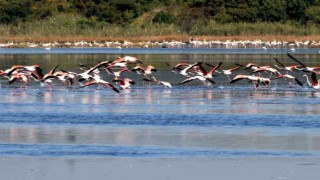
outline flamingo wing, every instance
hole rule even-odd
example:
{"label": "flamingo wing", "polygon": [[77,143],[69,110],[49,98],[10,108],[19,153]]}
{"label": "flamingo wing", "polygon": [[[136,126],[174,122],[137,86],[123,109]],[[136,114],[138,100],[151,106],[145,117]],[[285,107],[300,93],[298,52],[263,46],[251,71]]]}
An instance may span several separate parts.
{"label": "flamingo wing", "polygon": [[187,83],[196,79],[196,77],[192,77],[188,78],[179,83],[178,85],[181,85]]}
{"label": "flamingo wing", "polygon": [[273,57],[275,61],[279,64],[280,64],[281,67],[284,68],[286,67],[277,59],[278,58]]}
{"label": "flamingo wing", "polygon": [[88,82],[78,88],[82,88],[96,84],[98,83],[95,81],[91,81],[89,82]]}
{"label": "flamingo wing", "polygon": [[301,62],[291,55],[292,54],[287,53],[288,56],[293,60],[298,63],[303,67],[306,67],[306,65]]}
{"label": "flamingo wing", "polygon": [[108,87],[114,91],[118,93],[120,93],[120,91],[111,84],[109,83],[104,83],[104,85]]}
{"label": "flamingo wing", "polygon": [[296,78],[293,79],[297,82],[298,85],[303,86],[303,83]]}
{"label": "flamingo wing", "polygon": [[317,74],[313,72],[311,75],[311,82],[312,86],[317,86],[318,85],[318,81],[316,75]]}

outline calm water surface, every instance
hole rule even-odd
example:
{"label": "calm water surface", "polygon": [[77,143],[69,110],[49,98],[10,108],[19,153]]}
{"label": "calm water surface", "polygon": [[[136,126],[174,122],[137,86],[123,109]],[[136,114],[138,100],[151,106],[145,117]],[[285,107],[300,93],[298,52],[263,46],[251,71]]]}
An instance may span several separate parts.
{"label": "calm water surface", "polygon": [[[221,157],[256,156],[320,156],[320,92],[307,87],[300,87],[286,84],[281,80],[273,82],[269,90],[255,90],[251,85],[244,82],[234,85],[229,85],[226,77],[219,75],[215,78],[216,84],[211,87],[205,87],[200,83],[196,82],[180,86],[175,85],[185,78],[171,72],[165,62],[173,64],[182,61],[196,62],[201,61],[214,64],[223,61],[223,68],[233,67],[235,62],[242,63],[255,62],[259,64],[274,64],[272,57],[276,57],[286,64],[294,63],[286,56],[287,50],[267,52],[252,50],[239,50],[229,53],[224,50],[209,52],[191,50],[159,50],[151,53],[144,50],[136,50],[101,52],[105,49],[85,49],[76,52],[72,49],[57,49],[52,52],[44,53],[42,49],[1,49],[0,55],[1,69],[8,68],[15,64],[29,65],[38,64],[47,71],[56,65],[63,69],[76,71],[80,62],[91,66],[102,60],[111,60],[119,56],[128,55],[135,55],[146,65],[151,64],[160,70],[154,74],[158,79],[171,82],[174,87],[169,89],[153,84],[143,83],[141,76],[129,73],[123,75],[134,79],[137,83],[132,89],[122,91],[119,95],[107,89],[97,90],[93,87],[75,90],[70,89],[56,82],[53,91],[48,91],[38,83],[31,83],[28,90],[19,90],[19,84],[8,86],[6,79],[1,79],[0,98],[0,156],[47,156],[51,157],[70,156],[76,157],[87,156],[146,157],[176,157],[193,156],[206,157],[210,156]],[[312,66],[319,65],[319,53],[315,50],[301,49],[292,54]],[[106,73],[104,78],[109,78]]]}

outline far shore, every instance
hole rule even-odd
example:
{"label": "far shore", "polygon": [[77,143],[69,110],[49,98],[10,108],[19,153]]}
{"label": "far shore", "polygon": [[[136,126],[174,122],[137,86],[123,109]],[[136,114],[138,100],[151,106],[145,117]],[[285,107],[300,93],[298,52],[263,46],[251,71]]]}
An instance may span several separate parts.
{"label": "far shore", "polygon": [[[137,47],[146,48],[157,47],[161,47],[161,43],[176,42],[174,43],[188,44],[192,41],[197,42],[195,41],[206,43],[210,42],[219,43],[219,42],[224,43],[240,42],[241,43],[262,43],[261,46],[256,46],[260,48],[269,44],[275,42],[283,46],[288,47],[301,48],[298,43],[302,44],[303,48],[315,48],[320,47],[320,35],[310,36],[273,35],[257,36],[202,36],[180,35],[167,35],[165,36],[154,36],[132,37],[89,37],[81,36],[59,37],[47,36],[49,37],[35,37],[23,36],[5,37],[1,37],[0,42],[0,48],[35,47],[75,47],[79,46],[86,47],[113,47],[117,48]],[[240,46],[235,46],[238,48],[246,48],[245,44]]]}
{"label": "far shore", "polygon": [[103,37],[99,36],[95,37],[89,36],[70,36],[66,37],[52,36],[39,37],[25,36],[15,36],[7,37],[5,36],[0,38],[0,43],[4,43],[9,41],[20,42],[33,42],[37,43],[54,42],[54,41],[61,42],[75,42],[83,40],[86,41],[95,41],[99,42],[106,41],[118,41],[120,42],[129,41],[134,43],[151,41],[154,42],[159,41],[157,42],[164,41],[172,41],[172,40],[185,42],[189,41],[190,38],[197,39],[201,41],[205,40],[210,41],[216,41],[214,40],[225,41],[229,40],[232,41],[248,40],[253,41],[253,40],[270,41],[285,41],[289,42],[300,41],[320,41],[320,35],[294,36],[296,35],[265,35],[263,36],[259,35],[255,36],[253,35],[233,36],[208,36],[186,35],[171,35],[155,36],[151,36],[145,35],[147,36],[125,37],[119,37],[109,36]]}
{"label": "far shore", "polygon": [[85,180],[89,179],[102,180],[108,179],[117,180],[123,180],[127,179],[134,180],[173,180],[218,179],[235,180],[233,179],[258,180],[300,180],[304,179],[309,180],[318,180],[320,177],[319,171],[320,167],[320,159],[317,157],[249,157],[227,158],[212,157],[206,158],[187,157],[175,158],[148,158],[108,157],[1,157],[0,161],[1,179],[12,180],[20,179],[29,180],[33,180],[37,179],[46,180],[66,179],[71,180]]}

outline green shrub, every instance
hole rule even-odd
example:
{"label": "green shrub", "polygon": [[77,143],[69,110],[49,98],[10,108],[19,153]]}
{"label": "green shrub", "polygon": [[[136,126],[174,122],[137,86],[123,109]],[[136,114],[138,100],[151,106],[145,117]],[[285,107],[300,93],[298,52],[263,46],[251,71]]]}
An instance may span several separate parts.
{"label": "green shrub", "polygon": [[153,19],[152,21],[155,23],[158,23],[171,24],[174,22],[174,18],[172,14],[168,12],[165,12],[161,11],[157,13],[156,14]]}
{"label": "green shrub", "polygon": [[319,25],[320,21],[320,7],[318,6],[313,6],[309,7],[309,8],[305,10],[305,13],[309,21],[313,22],[314,23],[318,23]]}
{"label": "green shrub", "polygon": [[88,28],[94,24],[89,20],[86,18],[82,18],[77,21],[77,26],[81,28],[82,29]]}

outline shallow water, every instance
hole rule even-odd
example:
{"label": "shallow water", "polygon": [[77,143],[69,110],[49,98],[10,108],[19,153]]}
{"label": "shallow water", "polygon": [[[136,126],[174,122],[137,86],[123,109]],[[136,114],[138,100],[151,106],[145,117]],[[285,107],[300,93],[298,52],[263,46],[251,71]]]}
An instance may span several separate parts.
{"label": "shallow water", "polygon": [[[3,78],[0,90],[0,156],[47,156],[51,157],[70,156],[162,157],[207,156],[226,157],[251,156],[320,156],[320,110],[320,92],[307,87],[290,86],[279,80],[272,84],[269,89],[256,89],[251,85],[244,82],[233,85],[228,84],[226,77],[220,75],[215,78],[216,84],[211,87],[206,87],[196,82],[180,86],[175,85],[184,78],[171,72],[162,60],[174,64],[182,59],[195,62],[199,60],[214,64],[222,60],[224,67],[233,66],[233,62],[257,61],[264,64],[273,63],[272,57],[277,56],[285,62],[292,62],[287,58],[285,53],[276,54],[257,54],[248,52],[243,54],[175,54],[162,52],[161,54],[138,54],[140,60],[147,64],[151,64],[160,69],[155,75],[158,79],[167,80],[174,84],[173,89],[166,89],[159,85],[143,83],[141,79],[129,73],[125,75],[135,78],[137,85],[118,94],[106,89],[98,90],[94,87],[74,90],[61,85],[57,82],[51,92],[37,83],[30,84],[28,90],[21,90],[18,84],[9,86]],[[1,55],[2,67],[9,67],[15,64],[39,64],[47,70],[57,64],[66,69],[76,69],[78,63],[83,62],[94,65],[99,58],[109,59],[122,54],[100,54],[93,51],[92,54],[70,54],[66,49],[65,54],[17,53]],[[304,54],[294,54],[300,58],[308,58],[310,64],[317,64],[318,54],[312,52]]]}
{"label": "shallow water", "polygon": [[44,48],[6,48],[4,49],[0,49],[0,54],[115,54],[119,53],[128,54],[140,54],[138,55],[145,54],[266,54],[301,53],[306,54],[315,53],[319,53],[320,48],[298,48],[293,51],[289,48],[272,48],[268,49],[256,48],[125,48],[121,49],[113,48],[52,48],[51,50],[47,50]]}

